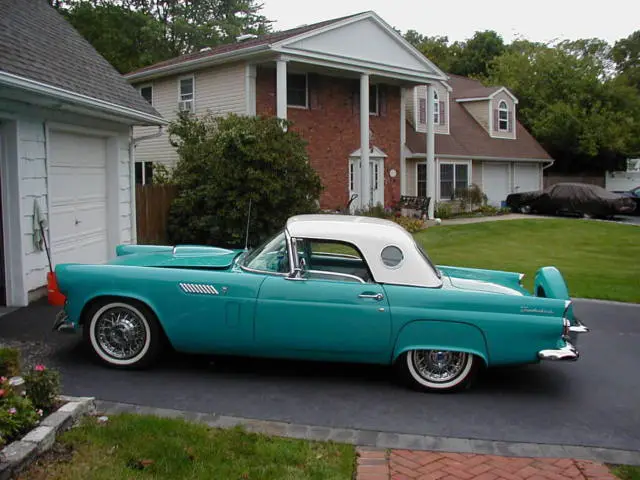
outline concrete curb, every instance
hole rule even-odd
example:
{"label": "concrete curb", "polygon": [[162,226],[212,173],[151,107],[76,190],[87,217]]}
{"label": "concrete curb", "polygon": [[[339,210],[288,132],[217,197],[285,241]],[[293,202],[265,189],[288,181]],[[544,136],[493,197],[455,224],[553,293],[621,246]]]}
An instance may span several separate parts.
{"label": "concrete curb", "polygon": [[284,437],[321,441],[332,441],[376,448],[418,450],[461,453],[485,454],[509,457],[540,457],[581,459],[613,464],[640,465],[640,451],[635,451],[595,447],[498,441],[397,433],[381,431],[326,427],[282,422],[250,419],[238,417],[159,408],[97,400],[95,403],[97,411],[105,415],[122,413],[145,414],[171,418],[180,418],[218,428],[229,428],[240,426],[251,432]]}
{"label": "concrete curb", "polygon": [[93,412],[95,408],[95,399],[91,397],[75,397],[61,396],[60,399],[64,404],[45,418],[33,429],[20,440],[15,441],[3,448],[0,452],[0,480],[7,480],[25,468],[39,455],[50,449],[53,445],[57,435],[69,428],[83,416]]}

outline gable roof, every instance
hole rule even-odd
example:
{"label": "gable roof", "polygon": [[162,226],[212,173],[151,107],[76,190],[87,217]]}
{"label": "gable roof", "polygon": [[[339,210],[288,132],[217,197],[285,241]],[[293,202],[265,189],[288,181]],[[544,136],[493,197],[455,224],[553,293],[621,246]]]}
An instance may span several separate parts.
{"label": "gable roof", "polygon": [[[456,75],[451,75],[450,82],[453,88],[449,104],[450,135],[435,134],[435,156],[442,155],[460,157],[481,158],[523,159],[551,161],[551,157],[517,119],[515,123],[516,131],[516,139],[493,138],[488,133],[454,97],[458,96],[467,97],[470,91],[482,88],[481,82]],[[408,122],[406,134],[406,144],[412,153],[424,155],[426,143],[425,134],[416,131],[412,125]]]}
{"label": "gable roof", "polygon": [[136,82],[191,71],[209,66],[262,54],[281,55],[290,60],[321,64],[326,66],[356,70],[364,69],[373,75],[393,76],[417,83],[433,80],[439,81],[447,79],[447,75],[409,43],[372,10],[328,20],[283,31],[262,35],[256,38],[231,43],[174,58],[136,70],[125,75],[129,81]]}
{"label": "gable roof", "polygon": [[145,124],[160,124],[165,123],[161,116],[117,71],[53,8],[44,0],[0,0],[0,71],[0,83],[41,93],[45,93],[78,103],[107,110],[111,107],[114,112],[118,109],[119,115],[146,118]]}
{"label": "gable roof", "polygon": [[484,86],[480,81],[470,78],[453,74],[449,74],[449,79],[448,83],[452,86],[452,92],[451,96],[459,102],[478,100],[484,100],[492,98],[499,92],[503,91],[509,95],[517,105],[518,101],[517,98],[505,86]]}

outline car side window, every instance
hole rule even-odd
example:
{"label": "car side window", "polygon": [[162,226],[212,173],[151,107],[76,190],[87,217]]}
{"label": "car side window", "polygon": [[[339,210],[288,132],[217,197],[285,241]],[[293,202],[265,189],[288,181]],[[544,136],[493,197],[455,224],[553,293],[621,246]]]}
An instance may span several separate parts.
{"label": "car side window", "polygon": [[365,282],[374,281],[364,258],[356,247],[346,242],[308,239],[296,239],[296,247],[299,263],[302,268],[304,277],[310,279],[318,279],[344,281]]}
{"label": "car side window", "polygon": [[242,265],[247,268],[258,271],[264,272],[285,274],[289,272],[289,258],[286,238],[284,232],[280,232],[257,248],[249,253]]}

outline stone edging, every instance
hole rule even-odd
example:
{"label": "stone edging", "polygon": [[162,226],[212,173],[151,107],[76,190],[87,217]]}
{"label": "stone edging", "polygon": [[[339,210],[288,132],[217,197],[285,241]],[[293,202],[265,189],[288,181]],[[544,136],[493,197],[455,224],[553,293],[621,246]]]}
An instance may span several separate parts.
{"label": "stone edging", "polygon": [[52,447],[58,434],[72,426],[81,417],[95,411],[94,397],[75,397],[61,396],[60,399],[64,404],[45,418],[33,429],[21,439],[17,440],[6,446],[0,452],[0,480],[7,480],[30,464],[36,457]]}
{"label": "stone edging", "polygon": [[276,436],[319,441],[331,441],[356,445],[386,449],[428,450],[427,451],[485,454],[509,457],[531,457],[570,458],[615,464],[640,465],[640,451],[636,451],[597,447],[498,441],[397,433],[380,431],[327,427],[262,420],[151,407],[96,400],[96,410],[105,415],[122,413],[145,414],[171,418],[179,418],[208,425],[217,428],[244,427],[247,431]]}

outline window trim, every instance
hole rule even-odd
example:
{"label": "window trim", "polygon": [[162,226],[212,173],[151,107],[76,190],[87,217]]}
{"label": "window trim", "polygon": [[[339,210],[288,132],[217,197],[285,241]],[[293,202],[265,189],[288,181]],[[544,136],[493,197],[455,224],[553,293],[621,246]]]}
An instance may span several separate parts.
{"label": "window trim", "polygon": [[144,84],[138,85],[137,89],[138,89],[139,94],[144,97],[142,94],[142,89],[149,88],[151,89],[151,99],[152,100],[148,101],[150,105],[154,106],[153,97],[154,90],[153,87],[153,83],[146,83]]}
{"label": "window trim", "polygon": [[[467,186],[472,185],[472,160],[438,159],[435,160],[436,166],[436,201],[451,201],[450,198],[441,198],[440,165],[447,164],[454,165],[454,186],[455,184],[455,165],[460,164],[467,165]],[[426,169],[426,161],[419,161],[415,163],[415,191],[416,195],[419,195],[418,182],[419,177],[418,172],[419,165],[423,165]]]}
{"label": "window trim", "polygon": [[[301,73],[299,72],[287,72],[287,108],[293,108],[306,110],[309,109],[309,79],[308,72]],[[290,83],[288,77],[291,75],[300,76],[304,76],[305,80],[305,106],[290,104],[289,101],[289,88]]]}
{"label": "window trim", "polygon": [[[500,100],[498,107],[498,132],[509,132],[509,108],[508,103],[504,100]],[[506,112],[506,119],[501,119],[500,117],[502,112]],[[502,125],[503,120],[505,123],[505,127],[503,130]],[[504,109],[503,107],[504,104]]]}
{"label": "window trim", "polygon": [[439,125],[440,121],[439,97],[438,93],[434,88],[434,100],[433,98],[434,104],[434,126],[435,126]]}
{"label": "window trim", "polygon": [[[416,196],[420,196],[419,187],[420,180],[419,171],[419,167],[420,165],[424,166],[424,167],[426,171],[426,162],[416,162]],[[427,186],[425,181],[425,195],[424,195],[426,198],[426,192]]]}
{"label": "window trim", "polygon": [[187,100],[183,100],[182,97],[181,85],[183,80],[191,79],[192,85],[191,112],[195,114],[195,106],[196,90],[195,77],[194,73],[189,75],[179,76],[177,80],[178,102],[178,109],[180,112],[180,103],[183,101],[189,101]]}

